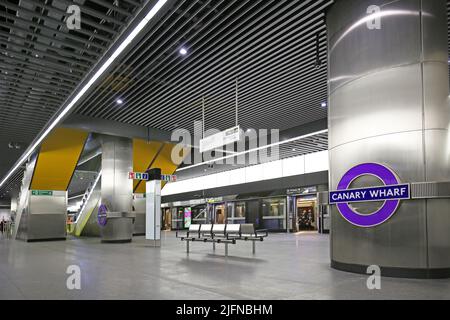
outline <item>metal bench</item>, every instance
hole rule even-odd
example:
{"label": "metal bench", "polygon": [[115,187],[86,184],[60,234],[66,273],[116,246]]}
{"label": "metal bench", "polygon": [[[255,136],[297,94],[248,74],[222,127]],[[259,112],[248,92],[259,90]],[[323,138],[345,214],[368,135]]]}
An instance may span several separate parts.
{"label": "metal bench", "polygon": [[253,254],[255,254],[255,241],[263,241],[268,235],[267,230],[261,230],[255,231],[253,224],[198,224],[196,225],[191,225],[188,231],[184,232],[177,232],[176,237],[181,239],[181,241],[186,241],[186,250],[189,254],[189,243],[197,241],[206,243],[210,241],[213,245],[213,249],[215,252],[216,243],[220,243],[225,244],[225,256],[228,256],[228,244],[236,244],[236,240],[248,241],[252,241]]}
{"label": "metal bench", "polygon": [[188,253],[189,251],[189,242],[198,240],[197,241],[201,239],[200,233],[201,227],[201,225],[197,224],[191,224],[188,230],[189,231],[182,232],[184,231],[177,231],[176,234],[176,238],[180,238],[182,242],[183,241],[186,241],[187,251]]}
{"label": "metal bench", "polygon": [[199,233],[200,229],[200,225],[196,224],[191,224],[188,230],[189,231],[177,231],[176,233],[176,237],[182,239],[182,240],[186,240],[188,239],[191,241],[193,241],[193,239],[197,239],[200,237]]}
{"label": "metal bench", "polygon": [[264,238],[268,236],[268,231],[266,230],[255,230],[255,229],[253,224],[241,224],[240,227],[240,231],[236,234],[231,234],[231,233],[226,236],[230,239],[232,239],[238,241],[252,241],[252,253],[255,254],[256,252],[256,241],[264,241]]}
{"label": "metal bench", "polygon": [[213,225],[211,224],[201,224],[200,227],[200,232],[199,230],[200,235],[199,240],[204,241],[202,242],[207,242],[211,240],[213,236],[212,235],[212,229]]}

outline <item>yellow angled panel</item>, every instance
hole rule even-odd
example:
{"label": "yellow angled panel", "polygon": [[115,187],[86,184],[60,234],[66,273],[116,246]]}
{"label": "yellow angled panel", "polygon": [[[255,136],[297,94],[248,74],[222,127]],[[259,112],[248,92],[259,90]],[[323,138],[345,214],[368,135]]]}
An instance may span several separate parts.
{"label": "yellow angled panel", "polygon": [[57,128],[45,139],[40,149],[32,180],[31,187],[32,190],[50,190],[65,191],[68,187],[73,174],[84,146],[88,133],[79,130],[63,128]]}
{"label": "yellow angled panel", "polygon": [[[148,142],[144,140],[138,139],[133,139],[133,172],[144,172],[148,169],[150,165],[154,160],[160,149],[163,144],[160,142]],[[145,193],[145,183],[140,183],[136,179],[134,182],[133,189],[135,193]]]}
{"label": "yellow angled panel", "polygon": [[[178,164],[173,163],[171,158],[172,154],[172,149],[176,146],[173,144],[166,143],[168,144],[165,144],[161,151],[152,165],[151,168],[161,168],[161,173],[164,174],[174,174],[177,168],[178,168]],[[186,157],[188,153],[189,148],[185,148],[184,150],[183,148],[183,155]],[[166,182],[162,182],[162,187],[164,186]]]}

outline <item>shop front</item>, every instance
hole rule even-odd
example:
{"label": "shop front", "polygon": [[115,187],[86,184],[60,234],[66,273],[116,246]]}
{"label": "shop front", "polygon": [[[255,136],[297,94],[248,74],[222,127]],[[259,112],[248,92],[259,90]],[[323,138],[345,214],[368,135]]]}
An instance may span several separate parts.
{"label": "shop front", "polygon": [[244,194],[202,199],[166,204],[172,215],[171,224],[171,230],[180,230],[188,228],[190,224],[202,224],[206,223],[223,224],[239,224],[250,223],[254,224],[256,229],[265,229],[271,232],[278,232],[323,231],[323,222],[326,209],[318,205],[317,194],[324,188],[313,186],[313,187],[278,190],[269,192],[262,192],[251,194]]}

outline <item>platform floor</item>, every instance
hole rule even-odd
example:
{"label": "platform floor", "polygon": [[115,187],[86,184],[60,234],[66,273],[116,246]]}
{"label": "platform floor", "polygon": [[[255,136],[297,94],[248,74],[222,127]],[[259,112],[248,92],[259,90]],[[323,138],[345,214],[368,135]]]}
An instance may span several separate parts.
{"label": "platform floor", "polygon": [[[450,299],[450,280],[417,280],[382,278],[382,290],[368,290],[366,284],[367,277],[333,270],[329,266],[329,236],[312,234],[271,234],[266,242],[257,244],[257,251],[254,257],[251,252],[251,243],[239,243],[229,247],[229,258],[224,257],[224,246],[219,244],[214,254],[211,244],[195,243],[191,246],[191,252],[188,256],[185,251],[185,244],[177,240],[173,232],[164,232],[162,249],[150,248],[142,237],[137,237],[130,244],[101,244],[99,239],[73,239],[61,242],[28,243],[10,240],[0,240],[0,299]],[[69,265],[78,265],[81,269],[81,290],[68,290],[66,285],[67,277],[66,270]]]}

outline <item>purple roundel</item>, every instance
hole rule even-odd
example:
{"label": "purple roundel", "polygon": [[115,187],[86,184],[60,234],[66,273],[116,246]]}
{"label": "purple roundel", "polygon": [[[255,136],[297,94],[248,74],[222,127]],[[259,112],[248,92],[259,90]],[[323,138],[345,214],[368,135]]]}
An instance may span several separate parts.
{"label": "purple roundel", "polygon": [[107,209],[106,205],[103,204],[99,206],[98,212],[97,219],[99,226],[103,227],[106,226],[107,222]]}
{"label": "purple roundel", "polygon": [[[341,203],[337,204],[337,207],[342,216],[348,221],[353,224],[360,227],[373,227],[381,224],[388,220],[396,211],[401,200],[386,200],[382,207],[375,212],[369,215],[362,215],[356,212],[346,203]],[[338,185],[337,190],[347,190],[352,182],[357,178],[364,175],[370,175],[378,177],[386,185],[395,185],[399,184],[399,181],[395,174],[388,168],[380,164],[372,163],[365,163],[354,167],[351,169],[343,176]]]}

